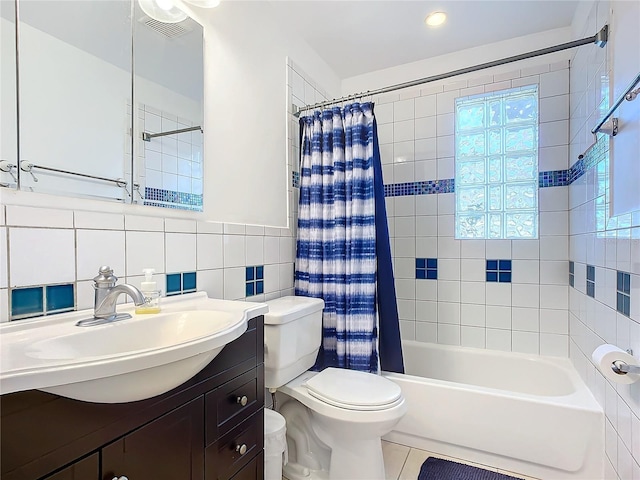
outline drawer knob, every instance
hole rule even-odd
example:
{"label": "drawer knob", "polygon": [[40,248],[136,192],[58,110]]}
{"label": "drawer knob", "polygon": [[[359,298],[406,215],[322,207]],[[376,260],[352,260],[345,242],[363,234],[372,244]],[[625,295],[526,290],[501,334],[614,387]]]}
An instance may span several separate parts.
{"label": "drawer knob", "polygon": [[111,480],[127,480],[129,479],[125,476],[121,476],[119,477],[113,477],[113,479]]}
{"label": "drawer knob", "polygon": [[242,406],[246,406],[248,401],[248,400],[247,396],[243,395],[244,396],[238,396],[236,400],[237,404],[239,404]]}
{"label": "drawer knob", "polygon": [[235,450],[241,455],[243,455],[246,453],[247,449],[246,443],[241,445],[237,445]]}

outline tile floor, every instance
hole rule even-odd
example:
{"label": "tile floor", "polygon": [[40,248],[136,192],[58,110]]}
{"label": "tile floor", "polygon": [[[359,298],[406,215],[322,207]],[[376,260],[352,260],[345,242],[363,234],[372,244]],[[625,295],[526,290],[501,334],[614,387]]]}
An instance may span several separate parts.
{"label": "tile floor", "polygon": [[508,475],[524,480],[538,480],[534,478],[525,476],[519,474],[466,461],[462,459],[444,456],[394,443],[383,441],[382,443],[385,466],[386,480],[416,480],[418,476],[421,466],[426,459],[431,456],[446,459],[500,473]]}

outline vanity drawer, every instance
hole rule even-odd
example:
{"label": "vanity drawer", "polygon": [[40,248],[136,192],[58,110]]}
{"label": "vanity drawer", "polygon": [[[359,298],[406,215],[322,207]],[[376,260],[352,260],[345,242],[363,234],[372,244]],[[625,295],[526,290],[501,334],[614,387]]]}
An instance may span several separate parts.
{"label": "vanity drawer", "polygon": [[263,410],[261,407],[257,412],[222,437],[215,443],[207,447],[205,453],[205,480],[226,480],[231,478],[257,455],[262,453],[264,441],[264,421]]}
{"label": "vanity drawer", "polygon": [[261,366],[249,371],[222,385],[214,391],[207,394],[205,398],[206,438],[206,446],[212,443],[222,435],[251,415],[264,404],[264,396],[263,375]]}
{"label": "vanity drawer", "polygon": [[233,476],[231,480],[253,480],[262,479],[264,476],[264,451],[262,451],[256,456],[246,465],[238,472]]}

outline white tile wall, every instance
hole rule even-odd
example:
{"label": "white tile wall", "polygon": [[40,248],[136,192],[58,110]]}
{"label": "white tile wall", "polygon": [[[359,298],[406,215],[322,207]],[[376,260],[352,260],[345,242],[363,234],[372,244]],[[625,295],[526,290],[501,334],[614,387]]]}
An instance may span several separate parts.
{"label": "white tile wall", "polygon": [[9,255],[9,286],[25,286],[43,284],[73,282],[76,276],[75,267],[75,242],[73,229],[23,228],[10,228],[8,245]]}
{"label": "white tile wall", "polygon": [[[273,298],[293,293],[293,266],[295,242],[289,229],[266,229],[262,227],[201,222],[182,219],[113,214],[96,212],[54,210],[45,208],[7,206],[11,223],[0,227],[0,321],[9,321],[9,288],[56,283],[76,283],[76,309],[93,308],[92,279],[101,265],[109,264],[121,281],[138,286],[143,279],[142,268],[155,268],[159,289],[165,291],[165,273],[197,271],[197,288],[216,298],[245,299],[245,266],[265,264],[265,290]],[[265,300],[265,295],[248,297],[256,301]],[[0,206],[3,220],[6,206]],[[38,228],[27,225],[31,220]],[[51,228],[64,225],[69,228]],[[12,270],[6,271],[9,263]],[[18,217],[24,212],[25,218]]]}
{"label": "white tile wall", "polygon": [[[148,142],[139,142],[138,156],[137,161],[141,168],[141,192],[145,187],[149,187],[202,195],[203,162],[202,153],[202,132],[194,131],[177,135],[155,138]],[[139,109],[139,120],[141,130],[151,133],[156,133],[186,128],[201,124],[199,120],[180,118],[173,114],[159,111],[152,107],[140,104]]]}
{"label": "white tile wall", "polygon": [[125,232],[121,230],[120,231],[98,230],[88,230],[78,229],[76,232],[76,280],[90,280],[97,275],[99,267],[103,265],[109,265],[120,276],[125,276]]}
{"label": "white tile wall", "polygon": [[[592,169],[569,187],[570,222],[569,243],[571,260],[575,262],[575,288],[569,288],[569,306],[568,319],[559,311],[547,311],[541,318],[545,349],[563,348],[557,341],[557,334],[570,330],[570,359],[605,411],[605,479],[621,480],[640,478],[640,385],[619,385],[606,380],[591,361],[591,353],[599,344],[612,343],[623,349],[632,348],[637,359],[640,351],[640,278],[637,266],[640,262],[640,252],[637,247],[640,230],[640,216],[637,211],[630,215],[596,221],[599,204],[608,218],[608,207],[604,195],[608,187],[608,179]],[[589,131],[600,116],[598,107],[603,96],[599,84],[611,74],[609,59],[613,46],[610,42],[605,49],[577,49],[571,62],[570,97],[571,125],[570,164],[574,163],[578,154],[585,150],[590,140]],[[578,25],[575,33],[579,35],[610,22],[609,11],[613,8],[613,15],[625,14],[624,2],[594,1],[585,25]],[[631,316],[627,317],[615,311],[615,277],[617,268],[632,273]],[[596,299],[585,295],[586,264],[596,266]],[[607,164],[601,164],[602,172],[607,172]]]}
{"label": "white tile wall", "polygon": [[66,228],[73,228],[73,214],[69,211],[28,207],[9,205],[6,210],[6,224],[12,226],[37,227]]}
{"label": "white tile wall", "polygon": [[186,272],[196,270],[196,234],[174,233],[165,233],[165,251],[166,259],[165,270],[167,273]]}
{"label": "white tile wall", "polygon": [[[8,286],[7,273],[7,231],[6,227],[0,227],[0,289],[6,289]],[[0,210],[3,210],[3,207],[0,207]]]}
{"label": "white tile wall", "polygon": [[[541,308],[555,311],[566,307],[568,272],[568,187],[540,188],[540,238],[535,240],[455,240],[454,235],[455,194],[445,194],[387,198],[390,234],[392,238],[396,287],[400,301],[401,335],[406,338],[529,353],[541,353],[568,356],[568,333],[565,322],[540,325]],[[568,169],[569,70],[568,62],[556,65],[543,64],[539,68],[516,70],[499,75],[485,75],[460,83],[430,85],[422,89],[419,96],[389,96],[382,105],[378,100],[376,108],[385,184],[454,178],[454,105],[456,97],[524,85],[539,84],[540,104],[540,170]],[[512,259],[513,284],[485,283],[486,259]],[[438,258],[438,281],[415,279],[415,257],[422,258]],[[549,299],[541,300],[548,291]]]}

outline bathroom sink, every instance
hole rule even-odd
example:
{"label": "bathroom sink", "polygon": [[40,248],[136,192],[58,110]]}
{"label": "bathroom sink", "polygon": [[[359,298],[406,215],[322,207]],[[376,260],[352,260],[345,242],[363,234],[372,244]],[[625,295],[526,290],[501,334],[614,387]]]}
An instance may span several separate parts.
{"label": "bathroom sink", "polygon": [[129,321],[121,321],[110,324],[93,327],[79,328],[73,333],[33,343],[25,352],[34,358],[68,360],[83,358],[118,356],[122,354],[168,348],[208,336],[212,336],[232,326],[237,321],[231,313],[205,310],[170,313],[154,315],[141,315]]}
{"label": "bathroom sink", "polygon": [[[92,317],[92,311],[76,312],[29,321],[18,321],[0,327],[0,393],[4,394],[31,389],[36,389],[79,400],[102,403],[116,403],[136,401],[159,395],[187,381],[205,367],[225,346],[246,331],[248,320],[268,311],[266,304],[209,299],[203,292],[164,300],[162,313],[151,315],[134,315],[129,319],[88,327],[76,327],[77,320]],[[118,311],[133,313],[133,305],[124,305]]]}

